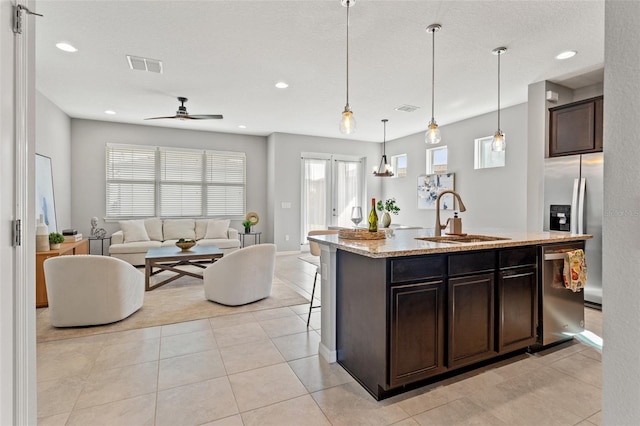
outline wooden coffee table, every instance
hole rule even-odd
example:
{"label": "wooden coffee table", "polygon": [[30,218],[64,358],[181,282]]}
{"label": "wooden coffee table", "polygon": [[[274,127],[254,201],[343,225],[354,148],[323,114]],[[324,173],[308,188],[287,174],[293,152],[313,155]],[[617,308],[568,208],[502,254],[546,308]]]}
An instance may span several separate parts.
{"label": "wooden coffee table", "polygon": [[[190,265],[204,269],[208,266],[197,262],[198,261],[213,261],[224,256],[222,252],[216,245],[198,246],[197,245],[188,250],[184,251],[175,246],[152,248],[148,250],[145,259],[145,290],[149,291],[171,282],[183,276],[190,276],[202,279],[203,275],[177,268],[179,266]],[[150,286],[150,277],[162,272],[164,270],[174,272],[176,275]]]}

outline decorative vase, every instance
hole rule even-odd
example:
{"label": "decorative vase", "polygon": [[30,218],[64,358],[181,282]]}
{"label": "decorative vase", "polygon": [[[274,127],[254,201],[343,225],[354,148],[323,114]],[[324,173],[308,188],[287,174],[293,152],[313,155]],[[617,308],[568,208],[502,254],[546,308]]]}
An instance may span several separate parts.
{"label": "decorative vase", "polygon": [[251,228],[250,227],[246,227],[244,228],[245,234],[249,234],[251,232]]}
{"label": "decorative vase", "polygon": [[391,217],[389,213],[387,212],[385,212],[382,217],[382,226],[383,228],[387,228],[390,226],[391,222]]}
{"label": "decorative vase", "polygon": [[37,226],[36,227],[36,251],[48,251],[50,250],[48,226],[44,223],[44,219],[42,214],[40,214]]}
{"label": "decorative vase", "polygon": [[55,243],[57,244],[51,244],[50,247],[53,251],[54,250],[60,249],[61,245],[60,243]]}

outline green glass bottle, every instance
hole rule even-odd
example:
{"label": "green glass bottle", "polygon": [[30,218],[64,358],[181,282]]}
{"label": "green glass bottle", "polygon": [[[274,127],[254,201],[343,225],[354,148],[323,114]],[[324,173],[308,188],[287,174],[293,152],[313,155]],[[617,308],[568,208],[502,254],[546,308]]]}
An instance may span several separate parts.
{"label": "green glass bottle", "polygon": [[372,198],[372,204],[371,211],[370,211],[368,219],[369,229],[370,232],[377,232],[378,228],[378,216],[376,210],[376,205],[375,198]]}

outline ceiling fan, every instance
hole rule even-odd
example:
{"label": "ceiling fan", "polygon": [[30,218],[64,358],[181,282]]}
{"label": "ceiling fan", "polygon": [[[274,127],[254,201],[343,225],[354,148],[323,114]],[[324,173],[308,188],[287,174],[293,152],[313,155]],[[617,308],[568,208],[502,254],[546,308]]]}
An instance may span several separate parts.
{"label": "ceiling fan", "polygon": [[206,115],[190,115],[187,111],[184,105],[188,100],[186,97],[177,97],[178,100],[181,104],[176,112],[176,115],[172,116],[155,117],[147,118],[144,120],[165,119],[175,119],[184,120],[191,119],[195,120],[214,119],[223,119],[223,115],[216,114],[214,115],[210,114]]}

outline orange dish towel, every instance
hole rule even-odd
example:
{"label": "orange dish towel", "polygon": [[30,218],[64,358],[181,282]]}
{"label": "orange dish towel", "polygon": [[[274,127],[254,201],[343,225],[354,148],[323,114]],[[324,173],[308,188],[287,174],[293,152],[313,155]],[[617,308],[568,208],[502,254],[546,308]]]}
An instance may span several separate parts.
{"label": "orange dish towel", "polygon": [[578,249],[566,253],[564,263],[564,284],[566,288],[571,290],[574,292],[579,292],[584,288],[587,278],[587,267],[584,252],[582,249]]}

